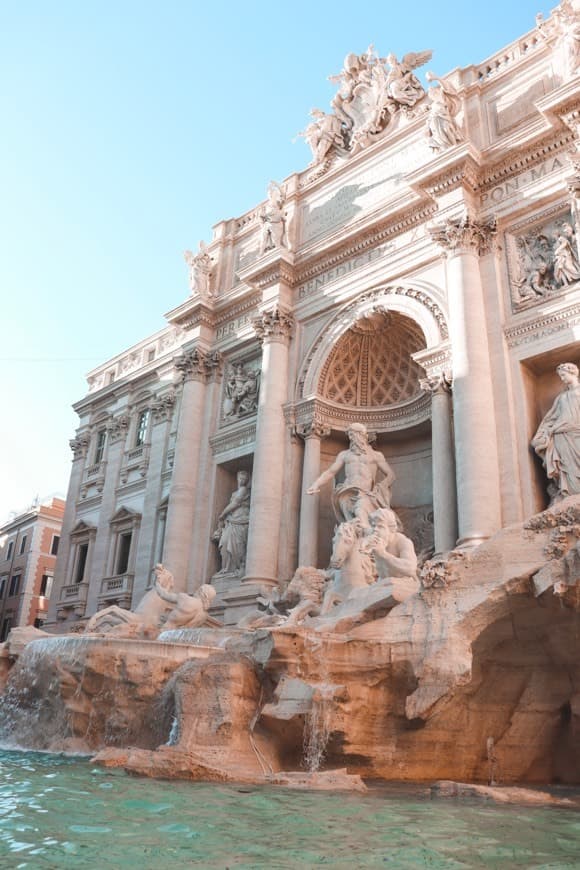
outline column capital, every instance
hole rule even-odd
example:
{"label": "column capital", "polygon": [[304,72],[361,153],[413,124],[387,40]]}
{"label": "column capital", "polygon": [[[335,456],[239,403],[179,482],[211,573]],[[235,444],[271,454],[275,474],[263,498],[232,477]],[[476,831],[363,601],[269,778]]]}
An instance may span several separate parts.
{"label": "column capital", "polygon": [[447,256],[452,256],[456,254],[469,252],[481,256],[493,250],[497,234],[497,227],[495,217],[485,221],[478,221],[466,210],[463,215],[457,218],[448,219],[441,223],[436,223],[427,228],[432,240],[441,247]]}
{"label": "column capital", "polygon": [[426,378],[420,379],[419,383],[422,390],[426,392],[430,392],[432,396],[451,393],[452,387],[452,378],[450,373],[444,372],[430,375]]}
{"label": "column capital", "polygon": [[173,407],[175,403],[175,392],[172,391],[158,398],[151,406],[152,417],[154,425],[164,422],[170,419]]}
{"label": "column capital", "polygon": [[311,438],[315,438],[320,440],[329,436],[331,432],[330,426],[325,426],[321,421],[314,419],[309,422],[298,424],[296,428],[297,434],[302,437],[305,441]]}
{"label": "column capital", "polygon": [[295,323],[294,316],[288,311],[278,306],[276,306],[268,310],[262,312],[252,319],[252,323],[253,327],[260,342],[263,344],[267,342],[279,342],[288,343],[293,333]]}
{"label": "column capital", "polygon": [[183,382],[190,380],[206,381],[210,377],[220,376],[222,368],[222,355],[218,351],[208,352],[198,347],[196,347],[174,358],[174,363],[175,367],[180,373]]}
{"label": "column capital", "polygon": [[110,442],[114,443],[122,439],[126,436],[130,422],[130,417],[126,414],[121,414],[111,420],[108,425],[107,428],[109,434]]}
{"label": "column capital", "polygon": [[90,440],[88,435],[76,435],[74,438],[69,440],[69,445],[73,453],[73,461],[86,457]]}

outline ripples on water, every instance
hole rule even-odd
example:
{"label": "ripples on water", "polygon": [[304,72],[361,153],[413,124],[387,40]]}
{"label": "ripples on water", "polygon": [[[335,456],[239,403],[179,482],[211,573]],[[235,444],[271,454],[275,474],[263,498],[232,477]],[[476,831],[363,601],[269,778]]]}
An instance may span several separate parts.
{"label": "ripples on water", "polygon": [[46,754],[0,751],[0,868],[138,868],[142,870],[171,867],[280,868],[330,866],[334,868],[384,867],[395,868],[532,868],[580,868],[580,813],[564,810],[432,801],[418,788],[397,787],[361,795],[305,792],[242,786],[223,786],[176,781],[166,782],[130,777],[118,770],[97,769],[87,760]]}

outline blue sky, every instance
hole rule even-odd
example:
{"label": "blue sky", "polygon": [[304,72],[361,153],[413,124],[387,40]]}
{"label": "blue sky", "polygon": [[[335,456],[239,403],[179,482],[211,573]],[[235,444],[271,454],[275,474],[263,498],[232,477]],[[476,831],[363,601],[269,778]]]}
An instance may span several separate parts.
{"label": "blue sky", "polygon": [[534,0],[469,2],[408,3],[368,0],[364,3],[295,2],[154,2],[127,0],[88,2],[0,0],[0,94],[3,120],[0,142],[0,295],[2,307],[0,463],[0,523],[10,511],[24,508],[37,496],[66,491],[70,466],[69,440],[77,424],[70,405],[85,393],[85,372],[165,325],[162,315],[188,296],[183,250],[210,238],[213,223],[242,213],[262,199],[269,179],[280,180],[310,162],[308,147],[294,135],[306,125],[311,107],[327,108],[334,89],[326,76],[339,72],[346,52],[363,52],[371,41],[381,54],[434,49],[429,68],[439,74],[482,60],[534,27],[535,13],[551,11]]}

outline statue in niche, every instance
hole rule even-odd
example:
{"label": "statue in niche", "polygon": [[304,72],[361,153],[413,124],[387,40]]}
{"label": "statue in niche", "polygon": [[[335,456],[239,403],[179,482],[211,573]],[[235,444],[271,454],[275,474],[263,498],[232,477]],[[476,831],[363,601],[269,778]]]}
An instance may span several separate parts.
{"label": "statue in niche", "polygon": [[284,208],[285,202],[285,193],[280,185],[273,181],[268,185],[267,194],[267,204],[260,214],[260,219],[262,223],[262,233],[260,249],[260,254],[287,246],[285,242],[285,232],[286,216]]}
{"label": "statue in niche", "polygon": [[[359,520],[364,528],[369,527],[368,515],[380,507],[390,507],[392,482],[396,479],[394,473],[383,455],[370,447],[366,428],[363,424],[353,423],[347,431],[350,443],[349,448],[339,453],[332,465],[316,479],[307,491],[309,495],[319,492],[320,486],[333,479],[343,468],[345,473],[345,481],[333,490],[333,505],[339,522]],[[385,478],[377,486],[376,479],[379,469]]]}
{"label": "statue in niche", "polygon": [[578,366],[573,363],[562,363],[556,370],[565,387],[556,398],[551,408],[543,419],[531,443],[536,453],[542,458],[548,478],[552,481],[550,488],[553,504],[570,495],[580,494],[580,390]]}
{"label": "statue in niche", "polygon": [[541,12],[536,15],[536,23],[539,34],[545,40],[549,40],[552,36],[556,36],[556,45],[560,55],[564,79],[570,78],[576,74],[580,65],[580,18],[572,0],[561,0],[560,4],[554,10],[550,20],[545,21]]}
{"label": "statue in niche", "polygon": [[258,404],[259,384],[259,370],[249,368],[246,364],[239,362],[231,366],[225,386],[224,417],[227,421],[240,418],[256,412]]}
{"label": "statue in niche", "polygon": [[244,573],[249,523],[250,501],[249,473],[241,469],[237,474],[237,488],[232,494],[228,503],[218,517],[218,525],[212,537],[213,541],[217,543],[220,552],[221,562],[221,568],[217,575],[233,575],[240,576]]}
{"label": "statue in niche", "polygon": [[210,288],[213,264],[205,243],[200,240],[198,253],[196,254],[189,250],[184,251],[184,258],[189,268],[189,279],[191,295],[199,295],[203,299],[207,299],[213,295]]}
{"label": "statue in niche", "polygon": [[343,149],[345,145],[342,122],[336,115],[326,113],[319,109],[315,108],[310,111],[310,116],[314,119],[298,136],[303,137],[311,148],[313,158],[310,165],[314,166],[324,161],[332,148]]}
{"label": "statue in niche", "polygon": [[455,88],[448,82],[443,81],[430,72],[426,72],[426,78],[430,83],[439,82],[437,86],[432,84],[427,91],[430,103],[427,118],[427,132],[429,147],[435,152],[441,151],[460,143],[463,138],[460,129],[456,120],[461,104]]}

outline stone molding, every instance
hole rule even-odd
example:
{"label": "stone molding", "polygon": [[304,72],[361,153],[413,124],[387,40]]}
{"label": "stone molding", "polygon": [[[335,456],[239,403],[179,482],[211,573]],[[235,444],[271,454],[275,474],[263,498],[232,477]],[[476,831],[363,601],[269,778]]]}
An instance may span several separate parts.
{"label": "stone molding", "polygon": [[452,368],[451,347],[450,342],[446,340],[436,347],[423,350],[413,354],[413,358],[425,371],[428,379],[434,379],[444,376],[450,384],[452,381]]}
{"label": "stone molding", "polygon": [[537,314],[533,317],[504,329],[504,334],[509,348],[532,343],[546,337],[571,328],[580,324],[580,303],[576,303],[558,311],[542,316]]}
{"label": "stone molding", "polygon": [[212,452],[214,456],[222,454],[238,448],[254,445],[256,433],[256,423],[255,418],[252,422],[246,423],[234,429],[233,426],[210,437],[209,441]]}
{"label": "stone molding", "polygon": [[431,225],[427,228],[432,240],[442,248],[447,256],[451,256],[467,252],[482,256],[490,252],[493,248],[497,233],[497,225],[494,217],[485,221],[478,221],[466,211],[461,217],[447,220],[443,223]]}
{"label": "stone molding", "polygon": [[263,290],[273,285],[281,283],[292,286],[295,280],[294,273],[294,255],[285,248],[276,248],[261,255],[255,262],[243,269],[239,269],[237,273],[241,281],[256,290]]}
{"label": "stone molding", "polygon": [[293,405],[286,405],[284,411],[287,423],[297,433],[305,437],[302,433],[312,426],[346,432],[353,422],[364,424],[370,432],[395,431],[408,428],[429,419],[431,415],[431,396],[425,393],[421,393],[411,401],[402,404],[385,408],[370,408],[360,409],[348,406],[339,406],[318,398],[313,398],[301,401]]}
{"label": "stone molding", "polygon": [[252,325],[261,344],[275,341],[288,343],[293,334],[295,323],[294,316],[289,312],[279,306],[273,308],[259,313],[252,321]]}
{"label": "stone molding", "polygon": [[509,156],[488,168],[482,170],[478,192],[483,193],[489,188],[491,188],[515,175],[519,174],[552,156],[566,151],[569,147],[573,138],[572,134],[566,130],[565,132],[559,131],[554,137],[553,133],[548,139],[544,139],[541,143],[535,142],[527,147],[518,148],[516,155],[512,152]]}

